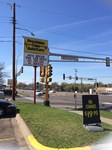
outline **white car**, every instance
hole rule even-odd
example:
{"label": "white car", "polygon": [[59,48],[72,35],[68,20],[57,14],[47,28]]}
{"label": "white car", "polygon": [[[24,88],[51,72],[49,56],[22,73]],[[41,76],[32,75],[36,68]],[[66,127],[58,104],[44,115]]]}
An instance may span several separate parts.
{"label": "white car", "polygon": [[3,91],[0,91],[0,99],[5,99],[5,96]]}
{"label": "white car", "polygon": [[37,90],[36,93],[37,96],[42,96],[43,94],[43,92],[39,90]]}
{"label": "white car", "polygon": [[55,93],[55,90],[51,90],[50,89],[49,94],[51,93]]}

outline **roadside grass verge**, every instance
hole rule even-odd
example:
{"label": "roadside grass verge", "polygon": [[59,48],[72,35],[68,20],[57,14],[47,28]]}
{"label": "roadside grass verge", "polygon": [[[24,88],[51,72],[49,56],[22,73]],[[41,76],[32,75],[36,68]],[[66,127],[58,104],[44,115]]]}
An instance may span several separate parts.
{"label": "roadside grass verge", "polygon": [[[110,133],[112,131],[94,132],[90,132],[84,129],[82,123],[83,121],[81,116],[77,114],[58,109],[45,106],[37,105],[36,105],[29,103],[15,102],[17,106],[20,110],[20,114],[28,126],[34,136],[40,143],[49,147],[55,147],[66,148],[84,146],[90,145],[97,142],[97,141],[102,139]],[[112,129],[112,126],[102,123],[102,126],[105,128]]]}
{"label": "roadside grass verge", "polygon": [[100,110],[100,116],[105,117],[109,119],[112,119],[112,112],[108,111]]}

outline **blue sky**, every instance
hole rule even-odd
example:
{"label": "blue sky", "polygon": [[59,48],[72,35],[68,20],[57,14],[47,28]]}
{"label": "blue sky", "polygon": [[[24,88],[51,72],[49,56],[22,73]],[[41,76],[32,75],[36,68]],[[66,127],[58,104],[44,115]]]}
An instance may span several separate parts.
{"label": "blue sky", "polygon": [[[16,29],[16,52],[17,68],[18,72],[23,63],[23,51],[24,47],[23,42],[23,36],[32,37],[30,33],[25,30],[29,30],[29,31],[34,33],[36,38],[48,40],[50,52],[63,54],[83,56],[97,57],[101,58],[112,57],[112,0],[34,0],[30,1],[26,0],[0,0],[0,53],[0,62],[5,62],[5,69],[9,74],[11,80],[12,76],[12,15],[11,4],[15,2],[16,4],[16,28],[26,29],[22,30]],[[71,62],[69,63],[51,62],[53,69],[53,82],[59,82],[57,83],[66,82],[71,83],[75,81],[67,79],[64,82],[63,77],[63,73],[65,73],[67,78],[69,76],[74,76],[76,68],[77,70],[77,76],[82,77],[93,78],[97,78],[98,82],[111,83],[112,73],[111,67],[106,67],[105,63],[85,63]],[[34,71],[33,67],[28,67],[24,66],[24,73],[18,77],[18,82],[32,83],[34,78]],[[39,66],[37,69],[37,81],[39,81]],[[89,80],[88,83],[92,83]]]}

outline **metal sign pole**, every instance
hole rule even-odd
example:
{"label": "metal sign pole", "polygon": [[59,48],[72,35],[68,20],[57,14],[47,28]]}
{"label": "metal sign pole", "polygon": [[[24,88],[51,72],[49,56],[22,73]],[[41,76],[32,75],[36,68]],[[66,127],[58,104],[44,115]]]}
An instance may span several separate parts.
{"label": "metal sign pole", "polygon": [[38,67],[34,66],[34,104],[36,104],[36,68]]}

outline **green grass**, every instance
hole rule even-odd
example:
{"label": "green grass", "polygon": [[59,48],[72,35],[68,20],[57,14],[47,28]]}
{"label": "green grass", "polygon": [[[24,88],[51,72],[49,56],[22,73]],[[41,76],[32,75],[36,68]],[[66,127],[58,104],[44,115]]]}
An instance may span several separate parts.
{"label": "green grass", "polygon": [[[60,147],[64,148],[64,147],[68,148],[71,147],[86,146],[92,144],[90,143],[94,143],[99,140],[97,139],[101,139],[105,136],[109,134],[109,131],[99,132],[90,132],[84,129],[83,126],[82,121],[83,123],[82,116],[80,116],[80,115],[62,110],[44,106],[37,105],[26,103],[16,102],[17,107],[20,109],[20,113],[22,117],[25,121],[32,133],[39,142],[49,147]],[[106,124],[102,124],[104,128],[112,129],[112,126]]]}
{"label": "green grass", "polygon": [[109,119],[112,119],[112,112],[106,111],[101,110],[100,112],[100,116],[105,117]]}

